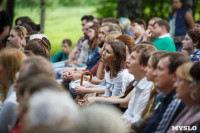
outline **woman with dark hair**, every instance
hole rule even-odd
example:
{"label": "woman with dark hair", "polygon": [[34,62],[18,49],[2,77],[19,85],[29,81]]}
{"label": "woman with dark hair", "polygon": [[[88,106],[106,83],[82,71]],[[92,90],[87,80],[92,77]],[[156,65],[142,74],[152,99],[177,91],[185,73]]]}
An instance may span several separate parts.
{"label": "woman with dark hair", "polygon": [[133,33],[133,34],[135,37],[135,44],[137,44],[143,41],[147,41],[147,36],[145,32],[146,28],[146,22],[142,19],[136,18],[138,19],[134,19],[131,23],[131,29]]}
{"label": "woman with dark hair", "polygon": [[182,43],[183,47],[183,50],[187,52],[191,60],[196,62],[199,61],[200,61],[200,30],[194,29],[192,29],[188,31],[183,41],[182,40],[183,45]]}
{"label": "woman with dark hair", "polygon": [[86,69],[90,69],[91,68],[99,61],[100,57],[101,57],[99,53],[100,47],[98,45],[98,34],[99,26],[92,26],[88,29],[89,45],[89,51],[87,60],[86,65],[87,66]]}
{"label": "woman with dark hair", "polygon": [[173,39],[176,45],[176,49],[177,51],[181,51],[182,47],[181,41],[183,40],[188,30],[193,28],[194,22],[192,14],[186,9],[186,4],[185,6],[184,0],[173,0],[172,3],[172,13],[169,14],[170,33],[171,37],[173,37]]}
{"label": "woman with dark hair", "polygon": [[20,25],[20,24],[32,22],[31,18],[27,16],[22,16],[24,17],[20,17],[15,20],[15,25]]}
{"label": "woman with dark hair", "polygon": [[[129,73],[127,69],[125,69],[126,53],[125,47],[123,43],[121,42],[109,42],[104,49],[101,60],[103,63],[107,65],[106,68],[105,75],[106,87],[87,87],[87,89],[86,93],[95,93],[93,92],[104,93],[105,98],[106,97],[111,97],[118,96],[124,93],[125,90],[128,84],[133,80],[133,76]],[[79,88],[81,89],[81,85]]]}

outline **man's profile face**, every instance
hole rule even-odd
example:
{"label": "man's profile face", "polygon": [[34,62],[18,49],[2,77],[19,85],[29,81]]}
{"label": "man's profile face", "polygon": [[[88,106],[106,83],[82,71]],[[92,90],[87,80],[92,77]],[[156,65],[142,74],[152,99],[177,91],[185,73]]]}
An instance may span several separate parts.
{"label": "man's profile face", "polygon": [[130,73],[136,76],[137,76],[137,73],[138,75],[141,71],[140,58],[140,54],[142,53],[134,51],[133,51],[129,57],[127,58],[126,63],[127,68],[129,72]]}
{"label": "man's profile face", "polygon": [[169,61],[169,57],[163,57],[165,58],[161,58],[157,65],[157,67],[155,71],[154,70],[153,74],[155,77],[155,85],[162,93],[162,90],[166,89],[169,86],[173,86],[174,82],[173,79],[174,81],[174,73],[169,73],[169,69],[168,67],[170,62]]}
{"label": "man's profile face", "polygon": [[154,24],[152,31],[151,29],[152,36],[158,36],[156,37],[160,36],[161,32],[162,34],[162,27],[159,26],[157,22],[156,24]]}

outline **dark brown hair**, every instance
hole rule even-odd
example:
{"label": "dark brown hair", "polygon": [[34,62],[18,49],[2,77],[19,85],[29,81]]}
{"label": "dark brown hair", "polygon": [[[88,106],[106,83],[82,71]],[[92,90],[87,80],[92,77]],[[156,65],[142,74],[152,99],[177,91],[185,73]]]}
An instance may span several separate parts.
{"label": "dark brown hair", "polygon": [[17,25],[17,21],[21,20],[20,21],[23,23],[21,24],[26,23],[32,22],[31,18],[27,16],[22,16],[24,17],[20,17],[15,20],[15,25]]}
{"label": "dark brown hair", "polygon": [[93,29],[95,31],[95,35],[93,39],[91,40],[89,40],[89,45],[90,43],[89,50],[89,51],[94,50],[98,45],[98,36],[99,26],[92,26],[90,27],[89,28],[89,29]]}
{"label": "dark brown hair", "polygon": [[[117,41],[115,42],[109,42],[108,45],[110,45],[114,52],[116,59],[117,59],[115,63],[113,72],[113,76],[117,76],[118,72],[124,69],[125,68],[126,54],[125,45],[121,42]],[[107,65],[106,70],[107,71],[111,70],[110,69]]]}
{"label": "dark brown hair", "polygon": [[65,39],[61,42],[63,43],[67,43],[71,48],[72,44],[72,41],[69,39]]}
{"label": "dark brown hair", "polygon": [[163,27],[161,26],[165,27],[166,31],[169,32],[170,31],[170,27],[169,23],[165,20],[159,20],[161,21],[157,21],[153,24],[156,25],[154,24],[158,24],[159,27]]}
{"label": "dark brown hair", "polygon": [[136,45],[133,49],[133,51],[137,51],[135,52],[140,53],[140,55],[139,59],[140,65],[147,66],[149,58],[150,58],[151,54],[155,51],[156,51],[156,50],[155,46],[154,46],[150,44],[146,44],[140,43]]}
{"label": "dark brown hair", "polygon": [[142,19],[136,18],[138,19],[134,19],[131,23],[131,24],[134,23],[138,23],[139,25],[143,25],[143,28],[146,29],[146,22]]}
{"label": "dark brown hair", "polygon": [[123,34],[118,37],[116,39],[122,42],[128,47],[129,53],[131,53],[133,48],[135,44],[135,43],[134,39],[130,36],[125,34]]}
{"label": "dark brown hair", "polygon": [[[187,32],[188,36],[190,37],[194,43],[197,43],[197,46],[196,47],[197,49],[200,49],[200,30],[197,30],[197,29],[192,29]],[[198,42],[198,43],[197,42]]]}
{"label": "dark brown hair", "polygon": [[181,65],[184,63],[191,61],[188,56],[180,52],[169,52],[165,54],[161,57],[161,59],[167,57],[169,58],[169,65],[168,67],[170,75],[171,73],[175,73],[176,69]]}
{"label": "dark brown hair", "polygon": [[169,51],[156,51],[152,53],[151,57],[152,61],[152,65],[153,69],[156,69],[158,63],[161,57]]}
{"label": "dark brown hair", "polygon": [[196,80],[199,81],[200,79],[200,62],[196,62],[193,66],[190,71],[191,76]]}

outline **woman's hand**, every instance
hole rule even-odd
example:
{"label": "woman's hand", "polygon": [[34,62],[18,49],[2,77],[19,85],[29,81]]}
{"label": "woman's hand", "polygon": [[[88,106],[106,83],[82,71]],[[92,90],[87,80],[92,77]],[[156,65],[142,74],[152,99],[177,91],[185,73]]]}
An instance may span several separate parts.
{"label": "woman's hand", "polygon": [[88,91],[85,90],[87,90],[86,86],[76,86],[75,89],[76,93],[79,94],[84,94]]}
{"label": "woman's hand", "polygon": [[88,99],[88,104],[89,104],[93,103],[97,101],[98,97],[88,97],[87,101]]}

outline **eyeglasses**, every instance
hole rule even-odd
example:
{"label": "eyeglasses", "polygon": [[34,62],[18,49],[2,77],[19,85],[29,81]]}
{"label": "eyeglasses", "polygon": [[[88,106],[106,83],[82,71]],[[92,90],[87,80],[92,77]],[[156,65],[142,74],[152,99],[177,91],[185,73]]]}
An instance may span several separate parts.
{"label": "eyeglasses", "polygon": [[191,83],[191,85],[196,86],[199,82],[200,80],[198,80],[194,79]]}
{"label": "eyeglasses", "polygon": [[178,77],[177,82],[185,82],[190,83],[192,82],[188,80],[183,78]]}

